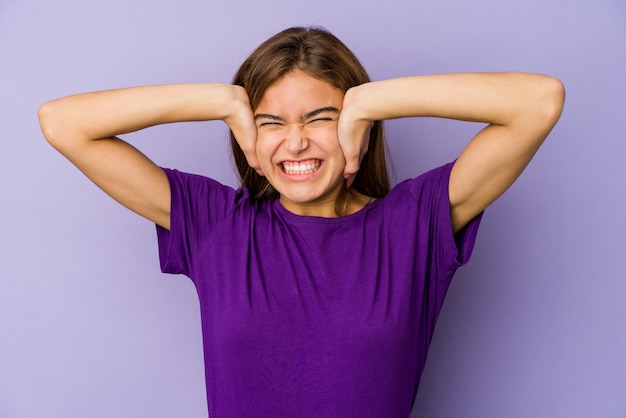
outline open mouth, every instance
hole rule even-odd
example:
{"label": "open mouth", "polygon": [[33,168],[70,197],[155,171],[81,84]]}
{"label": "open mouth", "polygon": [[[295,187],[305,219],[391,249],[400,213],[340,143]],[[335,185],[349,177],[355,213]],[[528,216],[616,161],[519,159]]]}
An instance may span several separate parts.
{"label": "open mouth", "polygon": [[321,164],[321,160],[317,159],[308,159],[310,160],[298,161],[283,161],[280,165],[285,173],[289,175],[303,175],[310,174],[316,172],[320,168]]}

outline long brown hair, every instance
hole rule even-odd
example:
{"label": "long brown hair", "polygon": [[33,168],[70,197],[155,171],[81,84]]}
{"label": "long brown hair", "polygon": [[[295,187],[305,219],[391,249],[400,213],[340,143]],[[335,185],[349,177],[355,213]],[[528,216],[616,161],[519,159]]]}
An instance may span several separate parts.
{"label": "long brown hair", "polygon": [[[328,83],[345,93],[350,88],[370,81],[369,76],[354,54],[337,38],[325,29],[317,28],[293,27],[276,34],[263,43],[246,59],[237,72],[232,83],[244,87],[248,93],[252,109],[256,109],[267,89],[287,73],[297,69]],[[365,155],[351,187],[368,197],[379,198],[383,197],[391,190],[386,163],[382,121],[376,121],[371,128],[368,151]],[[241,186],[248,189],[253,200],[277,198],[279,194],[265,177],[259,175],[248,164],[245,156],[231,131],[231,145],[234,159],[241,181]],[[350,191],[344,187],[335,204],[336,215],[344,215],[350,198]]]}

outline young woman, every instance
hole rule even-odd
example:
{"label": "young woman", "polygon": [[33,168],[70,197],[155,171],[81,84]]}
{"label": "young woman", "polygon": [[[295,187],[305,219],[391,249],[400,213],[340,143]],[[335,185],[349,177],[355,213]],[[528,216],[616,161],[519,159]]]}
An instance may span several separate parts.
{"label": "young woman", "polygon": [[[321,29],[289,28],[266,41],[243,63],[232,85],[208,84],[150,86],[78,95],[47,102],[40,109],[41,127],[47,140],[115,200],[157,224],[162,271],[185,274],[193,280],[199,294],[203,331],[208,404],[210,417],[275,416],[399,417],[409,416],[438,314],[454,271],[469,259],[482,211],[505,191],[522,172],[560,116],[564,100],[563,84],[548,76],[514,73],[432,75],[370,82],[361,64],[337,38]],[[157,124],[222,119],[231,130],[233,151],[243,185],[237,191],[205,177],[160,168],[130,145],[115,137]],[[455,161],[390,188],[385,163],[381,121],[389,118],[429,116],[487,123]]]}

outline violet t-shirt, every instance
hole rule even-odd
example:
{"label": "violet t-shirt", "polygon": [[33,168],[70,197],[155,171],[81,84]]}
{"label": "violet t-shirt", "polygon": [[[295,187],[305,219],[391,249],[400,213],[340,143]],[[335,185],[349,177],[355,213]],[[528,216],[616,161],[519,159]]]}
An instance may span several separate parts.
{"label": "violet t-shirt", "polygon": [[171,230],[157,227],[162,272],[186,274],[194,282],[199,296],[203,337],[209,417],[409,417],[439,311],[455,270],[469,259],[480,220],[480,215],[455,237],[452,233],[448,192],[451,163],[397,185],[385,198],[376,200],[355,214],[336,218],[305,217],[288,212],[277,199],[251,203],[246,190],[235,190],[205,177],[165,169],[171,188]]}

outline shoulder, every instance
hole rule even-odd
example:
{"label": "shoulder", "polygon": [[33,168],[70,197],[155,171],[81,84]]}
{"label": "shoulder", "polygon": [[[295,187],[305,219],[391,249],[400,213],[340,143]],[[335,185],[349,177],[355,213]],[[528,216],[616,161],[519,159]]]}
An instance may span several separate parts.
{"label": "shoulder", "polygon": [[185,172],[170,168],[162,168],[170,182],[175,185],[180,187],[182,186],[190,188],[199,189],[215,187],[216,188],[228,188],[228,187],[209,177],[203,175]]}
{"label": "shoulder", "polygon": [[222,184],[218,181],[203,175],[185,172],[169,168],[162,168],[168,179],[171,188],[181,192],[191,193],[195,195],[209,194],[215,197],[223,196],[225,198],[230,198],[234,199],[243,194],[248,195],[247,189],[236,189],[230,186]]}
{"label": "shoulder", "polygon": [[251,205],[248,189],[236,189],[203,175],[184,172],[175,169],[163,168],[169,182],[171,191],[171,201],[172,211],[176,212],[178,216],[194,213],[203,216],[209,216],[215,220],[225,216],[236,208],[246,207]]}
{"label": "shoulder", "polygon": [[394,187],[388,196],[392,200],[398,196],[406,195],[419,202],[425,199],[429,200],[435,197],[444,197],[449,203],[448,192],[450,174],[455,162],[451,162],[441,166],[431,169],[416,177],[402,181]]}
{"label": "shoulder", "polygon": [[429,170],[414,178],[405,180],[396,185],[384,199],[381,205],[386,216],[401,219],[407,224],[413,220],[426,229],[433,227],[446,230],[451,229],[450,222],[449,183],[450,173],[454,162],[452,162]]}

